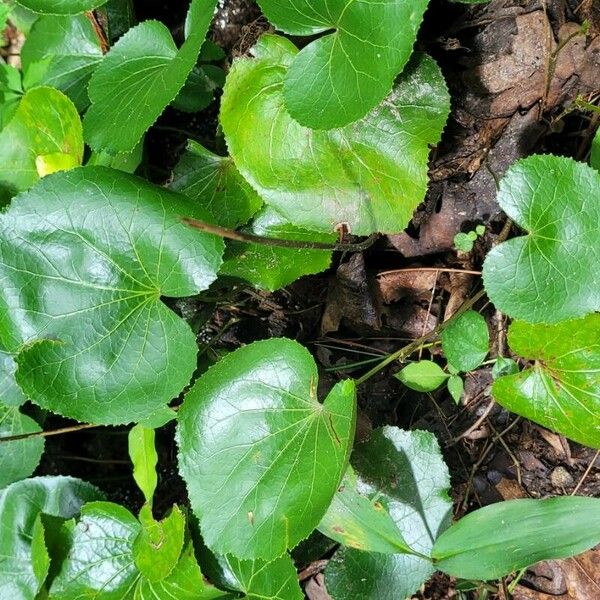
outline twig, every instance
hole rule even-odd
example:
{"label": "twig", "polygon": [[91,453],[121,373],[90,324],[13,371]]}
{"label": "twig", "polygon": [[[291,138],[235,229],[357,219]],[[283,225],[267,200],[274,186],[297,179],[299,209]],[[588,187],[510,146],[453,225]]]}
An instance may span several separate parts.
{"label": "twig", "polygon": [[397,273],[408,272],[435,272],[439,273],[443,272],[448,273],[456,273],[481,276],[482,272],[481,271],[467,270],[452,268],[430,267],[413,267],[409,268],[396,269],[382,272],[377,274],[377,277],[388,275],[392,275]]}
{"label": "twig", "polygon": [[570,496],[576,495],[579,490],[587,477],[591,471],[596,461],[600,455],[600,450],[598,450],[593,458],[576,486]]}
{"label": "twig", "polygon": [[441,333],[445,329],[461,315],[468,310],[482,298],[485,294],[485,290],[480,290],[477,294],[463,303],[463,304],[451,318],[440,324],[430,332],[419,338],[395,352],[391,354],[379,364],[369,371],[363,376],[356,380],[356,384],[360,385],[389,365],[394,362],[403,360],[419,349],[421,345],[437,338]]}
{"label": "twig", "polygon": [[354,244],[345,243],[331,244],[319,242],[313,242],[265,237],[226,228],[195,219],[184,217],[181,221],[191,227],[210,234],[223,238],[245,243],[249,243],[269,246],[298,249],[333,251],[343,251],[360,252],[365,250],[372,246],[378,238],[378,234],[374,234],[362,242]]}
{"label": "twig", "polygon": [[36,437],[46,437],[68,433],[100,427],[100,425],[92,424],[81,424],[73,426],[53,430],[35,432],[4,437],[0,437],[0,443],[21,440]]}
{"label": "twig", "polygon": [[453,437],[452,444],[453,444],[464,438],[469,436],[472,432],[479,428],[479,427],[488,416],[495,405],[495,400],[492,398],[488,405],[486,407],[483,412],[477,420],[465,431],[454,438]]}

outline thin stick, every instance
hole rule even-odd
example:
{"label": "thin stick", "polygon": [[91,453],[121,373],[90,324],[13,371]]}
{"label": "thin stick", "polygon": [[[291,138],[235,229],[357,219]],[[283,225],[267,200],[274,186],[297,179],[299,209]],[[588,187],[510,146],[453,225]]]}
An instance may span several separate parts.
{"label": "thin stick", "polygon": [[204,232],[223,238],[245,243],[249,243],[270,246],[298,249],[360,252],[369,248],[378,238],[378,234],[374,234],[362,242],[354,244],[341,243],[337,244],[330,244],[319,242],[313,242],[275,238],[269,238],[226,228],[195,219],[185,217],[180,220],[189,226]]}
{"label": "thin stick", "polygon": [[600,450],[598,450],[579,481],[575,488],[571,494],[571,496],[576,495],[579,490],[587,477],[591,471],[596,461],[600,455]]}
{"label": "thin stick", "polygon": [[414,267],[410,268],[405,268],[386,271],[377,274],[377,277],[388,275],[405,272],[435,272],[439,273],[443,272],[450,273],[457,273],[481,276],[482,272],[473,270],[466,270],[451,268],[425,267]]}
{"label": "thin stick", "polygon": [[4,437],[0,437],[0,443],[21,440],[36,437],[46,437],[79,431],[89,429],[100,427],[100,425],[92,424],[80,424],[74,426],[66,427],[54,430],[43,431]]}
{"label": "thin stick", "polygon": [[390,364],[396,361],[402,361],[414,352],[419,349],[421,345],[437,338],[441,333],[445,329],[461,315],[468,310],[482,298],[485,294],[485,290],[482,289],[471,298],[464,302],[463,304],[451,318],[437,326],[436,328],[393,353],[360,378],[356,380],[356,385],[360,385],[379,372]]}

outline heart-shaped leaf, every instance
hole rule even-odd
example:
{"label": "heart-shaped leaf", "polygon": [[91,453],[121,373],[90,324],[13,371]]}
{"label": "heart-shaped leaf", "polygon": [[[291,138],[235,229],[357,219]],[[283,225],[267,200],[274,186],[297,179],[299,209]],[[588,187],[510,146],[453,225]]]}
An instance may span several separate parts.
{"label": "heart-shaped leaf", "polygon": [[[38,465],[44,450],[44,438],[39,436],[19,440],[9,441],[0,441],[0,489],[5,487],[14,482],[29,477]],[[26,415],[22,414],[18,408],[13,406],[6,406],[0,403],[0,438],[32,433],[41,431],[38,423]]]}
{"label": "heart-shaped leaf", "polygon": [[442,347],[445,357],[454,368],[460,371],[467,372],[475,369],[481,365],[488,353],[490,340],[488,327],[484,317],[474,310],[468,310],[448,325],[441,335]]}
{"label": "heart-shaped leaf", "polygon": [[355,417],[355,386],[352,379],[337,383],[322,405],[316,397],[318,375],[315,362],[305,348],[289,339],[271,339],[241,348],[223,358],[200,378],[187,395],[179,414],[178,440],[180,470],[187,484],[191,505],[199,520],[204,541],[215,552],[245,558],[274,559],[309,535],[324,515],[344,472],[354,433]]}
{"label": "heart-shaped leaf", "polygon": [[3,345],[12,352],[19,352],[17,380],[25,395],[44,408],[83,421],[109,424],[129,422],[145,418],[178,394],[188,382],[196,366],[196,340],[191,328],[160,300],[161,295],[175,297],[189,296],[207,288],[216,277],[223,250],[223,240],[195,231],[179,222],[181,216],[196,213],[202,221],[211,217],[182,196],[120,172],[100,167],[86,167],[44,178],[33,190],[20,196],[0,218],[0,317]]}
{"label": "heart-shaped leaf", "polygon": [[[390,515],[406,545],[419,554],[428,556],[439,533],[447,527],[451,516],[452,504],[447,492],[450,484],[448,471],[434,436],[428,432],[418,431],[405,432],[393,427],[385,427],[374,432],[369,440],[356,446],[351,460],[357,476],[357,492],[373,503],[377,502]],[[352,600],[356,599],[391,600],[408,597],[433,573],[434,568],[429,560],[411,554],[389,554],[358,550],[351,547],[341,547],[328,564],[325,574],[328,591],[335,600]],[[355,521],[351,529],[356,530],[374,523]],[[345,518],[340,528],[349,527]],[[369,538],[370,547],[375,548],[374,540]],[[364,513],[357,513],[356,517],[364,518]],[[384,540],[379,540],[379,548]]]}
{"label": "heart-shaped leaf", "polygon": [[[230,242],[227,247],[220,273],[248,281],[259,288],[273,291],[288,285],[303,276],[322,272],[330,267],[332,255],[332,251],[280,247],[257,244]],[[247,231],[254,235],[307,242],[335,243],[335,236],[311,232],[291,224],[281,217],[276,211],[267,207],[258,214]]]}
{"label": "heart-shaped leaf", "polygon": [[192,543],[188,540],[179,560],[168,576],[158,581],[150,581],[139,571],[135,561],[135,545],[142,528],[137,519],[123,506],[107,502],[92,502],[81,508],[81,516],[74,528],[68,533],[69,549],[58,574],[51,585],[50,594],[51,600],[72,600],[76,598],[101,598],[105,600],[174,600],[211,600],[225,595],[205,582],[195,559]]}
{"label": "heart-shaped leaf", "polygon": [[329,129],[346,125],[363,117],[389,94],[395,77],[401,72],[410,57],[419,27],[429,0],[388,0],[384,2],[360,1],[356,2],[320,0],[259,0],[260,5],[268,19],[279,29],[289,34],[309,36],[324,32],[328,33],[309,44],[293,59],[285,79],[284,95],[286,107],[291,116],[303,125],[315,129]]}
{"label": "heart-shaped leaf", "polygon": [[77,479],[66,477],[39,477],[14,483],[0,492],[0,538],[2,542],[0,556],[0,597],[22,600],[33,600],[42,586],[45,573],[36,569],[32,560],[34,528],[40,513],[68,520],[78,514],[82,505],[86,502],[101,498],[102,494],[93,486]]}
{"label": "heart-shaped leaf", "polygon": [[542,500],[521,499],[497,503],[478,510],[461,519],[441,535],[434,546],[432,555],[436,561],[436,567],[446,573],[466,579],[485,580],[496,579],[543,560],[559,559],[569,557],[585,551],[600,542],[600,499],[583,497],[559,497]]}
{"label": "heart-shaped leaf", "polygon": [[298,51],[292,43],[281,37],[264,35],[253,50],[254,59],[244,58],[236,60],[228,76],[222,100],[221,122],[229,150],[239,170],[264,200],[294,225],[313,231],[332,232],[337,224],[346,223],[353,234],[366,235],[378,231],[391,233],[403,230],[426,193],[429,146],[439,141],[449,110],[449,97],[441,72],[433,60],[425,55],[417,55],[398,80],[390,96],[362,120],[345,128],[329,131],[316,131],[303,127],[290,116],[284,107],[283,84],[288,67],[293,63]]}
{"label": "heart-shaped leaf", "polygon": [[549,155],[538,155],[521,160],[510,168],[501,182],[498,197],[499,204],[511,219],[522,228],[529,231],[529,235],[512,239],[499,245],[488,254],[484,266],[484,283],[488,295],[497,308],[512,317],[533,323],[553,323],[579,317],[600,309],[600,238],[598,224],[600,220],[600,173],[586,165],[569,158]]}
{"label": "heart-shaped leaf", "polygon": [[80,165],[83,157],[83,144],[81,124],[78,112],[70,99],[57,90],[46,87],[40,87],[27,92],[20,102],[15,113],[7,125],[0,133],[0,155],[3,159],[0,163],[0,204],[7,201],[17,192],[26,190],[36,183],[40,177],[37,159],[56,154],[63,154],[72,157],[72,163]]}
{"label": "heart-shaped leaf", "polygon": [[68,96],[79,110],[85,109],[89,103],[87,91],[87,86],[90,76],[103,58],[103,54],[100,40],[89,18],[83,14],[78,16],[42,16],[35,21],[27,37],[21,52],[25,88],[29,89],[41,85],[45,85],[59,89]]}
{"label": "heart-shaped leaf", "polygon": [[266,599],[264,600],[301,600],[305,597],[300,587],[296,570],[288,553],[284,555],[270,562],[258,560],[240,560],[230,556],[225,559],[236,581],[235,589],[244,594],[243,598],[250,600]]}
{"label": "heart-shaped leaf", "polygon": [[168,28],[158,21],[146,21],[131,29],[113,46],[91,78],[88,89],[91,105],[84,118],[84,134],[86,142],[95,150],[106,149],[114,153],[131,151],[146,131],[178,94],[195,64],[210,24],[218,0],[192,0],[186,23],[187,39],[178,50]]}
{"label": "heart-shaped leaf", "polygon": [[172,190],[181,192],[210,211],[219,225],[228,228],[235,228],[248,222],[261,207],[262,200],[239,173],[231,158],[219,156],[209,151],[194,141],[188,141],[187,148],[174,170],[173,180],[169,186]]}
{"label": "heart-shaped leaf", "polygon": [[108,0],[17,0],[19,4],[32,11],[38,13],[54,15],[76,15],[96,8],[106,3]]}
{"label": "heart-shaped leaf", "polygon": [[69,552],[51,586],[50,597],[54,600],[71,600],[75,598],[98,597],[114,600],[130,597],[140,574],[134,562],[132,549],[134,541],[142,528],[136,518],[124,507],[108,502],[91,502],[82,507],[81,516],[71,536]]}
{"label": "heart-shaped leaf", "polygon": [[600,448],[600,314],[593,314],[582,319],[564,322],[556,325],[533,325],[520,322],[512,322],[508,337],[511,350],[526,359],[535,361],[532,367],[519,373],[501,377],[493,384],[492,393],[498,403],[510,410],[585,445]]}

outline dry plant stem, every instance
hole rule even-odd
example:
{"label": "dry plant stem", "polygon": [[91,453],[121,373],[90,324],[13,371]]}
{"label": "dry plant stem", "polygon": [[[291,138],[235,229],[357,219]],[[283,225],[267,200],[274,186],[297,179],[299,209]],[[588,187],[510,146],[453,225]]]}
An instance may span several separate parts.
{"label": "dry plant stem", "polygon": [[269,238],[226,228],[195,219],[189,218],[181,218],[182,222],[191,227],[207,233],[215,235],[219,237],[244,243],[248,243],[285,248],[315,250],[360,252],[369,248],[378,238],[378,234],[373,234],[363,242],[352,244],[344,243],[332,244],[283,239],[279,238]]}
{"label": "dry plant stem", "polygon": [[598,450],[592,459],[586,470],[579,481],[571,494],[572,496],[576,495],[591,471],[596,461],[600,455],[600,450]]}
{"label": "dry plant stem", "polygon": [[480,276],[482,273],[481,271],[458,269],[454,268],[432,267],[410,267],[412,268],[393,269],[395,270],[385,271],[377,274],[378,277],[387,275],[391,275],[404,272],[424,272],[447,273],[456,273]]}
{"label": "dry plant stem", "polygon": [[4,437],[0,437],[0,443],[21,440],[28,439],[34,437],[46,437],[85,430],[95,428],[101,426],[94,424],[81,424],[73,426],[53,430],[37,432]]}
{"label": "dry plant stem", "polygon": [[356,380],[356,384],[360,385],[389,365],[397,361],[402,361],[420,348],[422,344],[429,342],[437,338],[442,332],[445,329],[461,315],[477,303],[485,294],[485,290],[482,289],[476,294],[465,302],[450,319],[438,325],[435,329],[393,353],[360,378]]}

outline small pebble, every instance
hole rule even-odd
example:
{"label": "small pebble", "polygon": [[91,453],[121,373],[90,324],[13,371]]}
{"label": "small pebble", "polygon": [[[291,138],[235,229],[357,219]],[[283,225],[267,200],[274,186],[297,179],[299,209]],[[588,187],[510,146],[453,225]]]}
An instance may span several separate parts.
{"label": "small pebble", "polygon": [[558,466],[552,471],[551,476],[551,481],[553,485],[558,488],[565,488],[573,485],[573,478],[569,472],[562,466]]}

